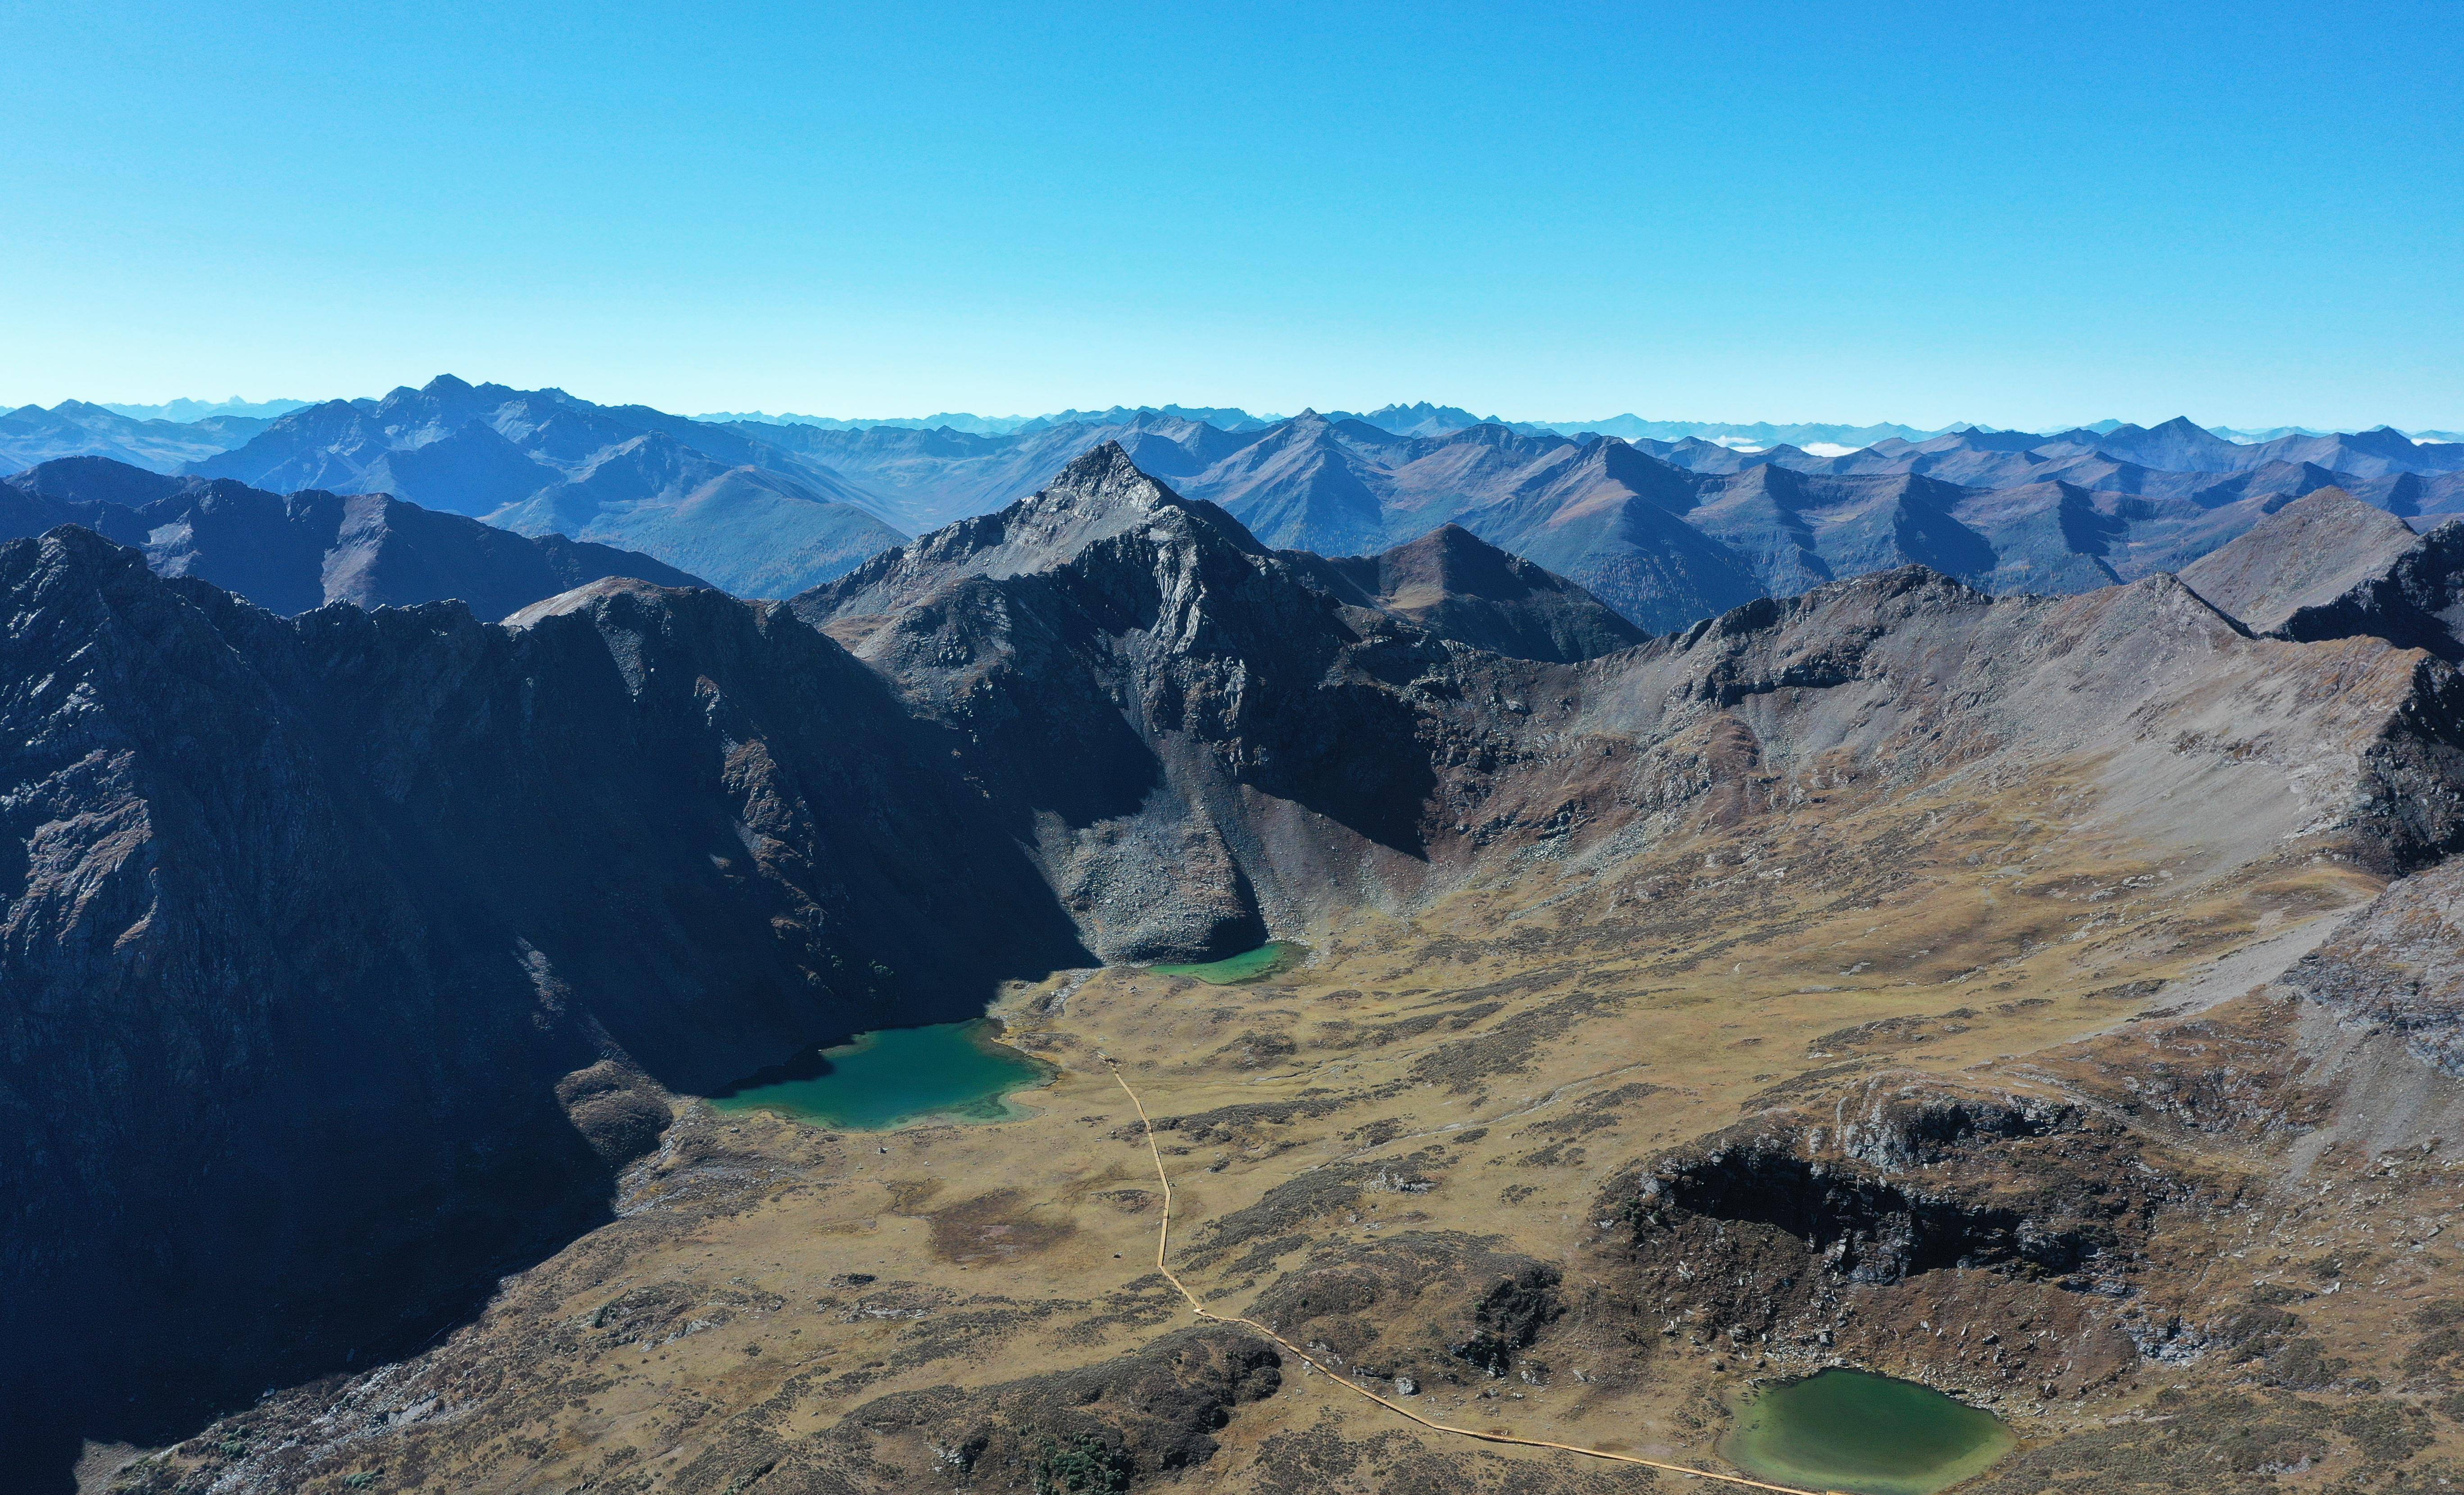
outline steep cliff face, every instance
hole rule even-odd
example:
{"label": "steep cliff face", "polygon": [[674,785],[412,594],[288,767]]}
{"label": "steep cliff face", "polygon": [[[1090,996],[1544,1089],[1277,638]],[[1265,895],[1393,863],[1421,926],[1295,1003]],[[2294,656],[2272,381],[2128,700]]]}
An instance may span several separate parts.
{"label": "steep cliff face", "polygon": [[1221,956],[1261,942],[1269,924],[1295,924],[1341,886],[1413,876],[1432,781],[1415,705],[1397,686],[1449,660],[1447,644],[1381,611],[1346,603],[1317,558],[1266,550],[1219,508],[1178,499],[1110,445],[1068,468],[1051,488],[999,514],[957,523],[794,601],[795,613],[847,642],[922,715],[962,738],[967,772],[1031,831],[1045,874],[1109,960]]}
{"label": "steep cliff face", "polygon": [[43,1352],[8,1361],[22,1406],[147,1387],[119,1413],[143,1422],[429,1331],[494,1270],[565,1238],[603,1211],[612,1166],[655,1141],[670,1088],[707,1089],[839,1032],[976,1012],[994,979],[1087,959],[1028,865],[872,675],[796,622],[715,594],[605,582],[497,628],[451,605],[372,614],[342,606],[286,622],[197,582],[152,576],[140,554],[67,528],[0,549],[11,624],[0,652],[10,771],[0,798],[0,987],[5,987],[6,1333]]}

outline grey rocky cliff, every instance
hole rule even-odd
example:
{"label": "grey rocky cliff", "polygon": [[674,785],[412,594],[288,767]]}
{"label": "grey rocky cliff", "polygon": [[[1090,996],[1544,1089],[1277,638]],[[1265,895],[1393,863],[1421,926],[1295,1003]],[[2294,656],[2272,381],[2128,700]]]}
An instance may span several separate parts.
{"label": "grey rocky cliff", "polygon": [[2464,1074],[2464,865],[2448,863],[2396,882],[2286,974],[2286,984],[2334,1012],[2342,1023],[2392,1030],[2414,1055],[2452,1075]]}

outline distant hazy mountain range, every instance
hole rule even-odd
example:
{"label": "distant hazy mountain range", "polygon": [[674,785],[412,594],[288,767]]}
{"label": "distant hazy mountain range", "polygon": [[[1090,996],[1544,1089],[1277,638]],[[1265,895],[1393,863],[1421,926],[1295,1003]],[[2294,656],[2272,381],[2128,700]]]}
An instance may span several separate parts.
{"label": "distant hazy mountain range", "polygon": [[1668,632],[1747,601],[1917,561],[1992,591],[2073,592],[2191,564],[2300,495],[2331,487],[2407,520],[2464,511],[2464,446],[2392,430],[2215,432],[2180,418],[2152,427],[2107,421],[2051,433],[1873,426],[1652,422],[1629,415],[1591,423],[1510,423],[1431,403],[1273,418],[1232,408],[1171,407],[873,422],[755,414],[697,418],[441,377],[419,389],[295,407],[275,417],[230,413],[176,422],[74,401],[0,415],[0,472],[89,454],[168,474],[234,481],[270,494],[383,495],[517,532],[623,547],[741,595],[786,596],[840,576],[907,537],[1001,508],[1043,488],[1071,460],[1109,440],[1180,495],[1220,504],[1267,545],[1332,557],[1375,556],[1451,525],[1582,585],[1643,629]]}
{"label": "distant hazy mountain range", "polygon": [[459,599],[490,622],[592,581],[620,576],[670,586],[706,585],[700,579],[636,553],[550,535],[533,539],[455,515],[433,512],[382,494],[343,495],[312,490],[281,496],[227,479],[168,476],[91,455],[57,459],[0,480],[0,541],[40,536],[62,524],[77,524],[143,552],[148,567],[161,576],[196,578],[245,597],[274,612],[291,616],[337,602],[369,608]]}
{"label": "distant hazy mountain range", "polygon": [[373,401],[336,401],[294,410],[230,450],[186,463],[183,472],[280,492],[386,493],[434,510],[469,516],[529,536],[556,534],[639,550],[742,595],[785,594],[828,579],[905,537],[870,512],[872,501],[828,470],[727,428],[700,424],[640,407],[604,407],[551,390],[525,392],[447,377]]}
{"label": "distant hazy mountain range", "polygon": [[2407,517],[2453,512],[2464,496],[2464,448],[2415,443],[2390,430],[2237,445],[2184,421],[2040,434],[1965,430],[1915,441],[1894,435],[1830,456],[1786,443],[1749,452],[1708,441],[1561,435],[1487,423],[1456,426],[1421,407],[1389,407],[1382,423],[1309,413],[1242,431],[1150,411],[1111,426],[1058,426],[991,437],[943,429],[761,427],[758,431],[876,495],[892,521],[919,532],[1031,494],[1093,441],[1118,440],[1140,467],[1188,495],[1219,502],[1270,545],[1334,556],[1377,553],[1450,522],[1578,583],[1648,629],[1668,631],[1744,601],[1915,561],[1999,591],[2077,591],[2189,563],[2298,495],[2332,485]]}
{"label": "distant hazy mountain range", "polygon": [[185,398],[155,405],[97,402],[100,407],[136,420],[162,420],[184,423],[221,416],[240,416],[271,420],[313,402],[287,399],[254,402],[233,397],[212,403]]}
{"label": "distant hazy mountain range", "polygon": [[[1893,437],[1911,441],[1966,429],[1991,430],[1964,425],[1924,429],[1892,423],[1862,425],[1806,423],[1655,421],[1628,413],[1596,420],[1513,422],[1496,416],[1481,417],[1460,407],[1424,403],[1390,406],[1369,412],[1330,412],[1330,420],[1354,420],[1400,434],[1433,434],[1483,424],[1503,426],[1526,433],[1595,434],[1676,442],[1692,437],[1747,450],[1787,444],[1854,449]],[[1277,414],[1255,414],[1234,407],[1195,407],[1168,405],[1091,410],[1067,410],[1041,416],[981,416],[955,411],[912,418],[857,419],[756,412],[712,412],[694,418],[716,423],[740,421],[847,430],[882,427],[916,429],[951,429],[971,434],[1004,435],[1024,429],[1072,424],[1119,424],[1145,413],[1202,421],[1231,431],[1270,425],[1287,418]],[[2210,428],[2212,433],[2237,443],[2260,443],[2290,435],[2321,436],[2336,432],[2304,427],[2281,426],[2262,429]],[[2410,433],[2421,440],[2464,441],[2464,432],[2427,430]],[[2114,430],[2126,423],[2109,418],[2075,429],[2100,433]]]}

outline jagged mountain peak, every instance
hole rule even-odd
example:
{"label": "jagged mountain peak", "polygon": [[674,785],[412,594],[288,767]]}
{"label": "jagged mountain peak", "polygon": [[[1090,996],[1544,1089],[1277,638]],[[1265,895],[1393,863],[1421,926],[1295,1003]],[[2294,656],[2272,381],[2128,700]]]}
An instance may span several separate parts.
{"label": "jagged mountain peak", "polygon": [[965,577],[1006,578],[1048,570],[1074,560],[1092,544],[1158,521],[1183,537],[1199,529],[1244,552],[1263,549],[1241,523],[1213,504],[1187,500],[1138,468],[1118,442],[1108,440],[1072,460],[1045,488],[995,513],[954,523],[874,557],[847,575],[794,598],[795,612],[817,625],[830,618],[889,614]]}
{"label": "jagged mountain peak", "polygon": [[[1008,574],[1067,561],[1092,543],[1159,517],[1205,512],[1206,518],[1248,548],[1256,547],[1246,531],[1212,504],[1194,504],[1139,468],[1119,442],[1109,439],[1067,464],[1046,487],[988,518],[999,521],[1001,558],[987,561],[984,574]],[[976,554],[989,555],[979,544]]]}
{"label": "jagged mountain peak", "polygon": [[1020,503],[1022,512],[1056,512],[1065,508],[1080,512],[1110,511],[1126,506],[1146,514],[1163,506],[1180,506],[1184,500],[1139,469],[1119,441],[1109,438],[1068,463],[1045,489]]}
{"label": "jagged mountain peak", "polygon": [[144,568],[142,555],[127,547],[117,543],[85,525],[70,523],[56,526],[37,536],[8,541],[2,547],[16,553],[19,547],[40,558],[39,563],[47,570],[94,578],[108,577]]}

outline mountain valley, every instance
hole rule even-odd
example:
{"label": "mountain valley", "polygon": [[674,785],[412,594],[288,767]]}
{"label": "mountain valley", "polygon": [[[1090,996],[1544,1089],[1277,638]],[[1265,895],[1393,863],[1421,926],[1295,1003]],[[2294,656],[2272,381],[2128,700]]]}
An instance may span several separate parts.
{"label": "mountain valley", "polygon": [[[776,603],[613,572],[487,622],[460,603],[305,591],[288,618],[161,561],[162,503],[295,516],[372,500],[38,467],[8,502],[88,505],[0,552],[7,591],[0,968],[10,992],[7,1277],[9,1460],[68,1490],[1599,1490],[1658,1487],[1647,1470],[1432,1433],[1333,1384],[1311,1359],[1451,1421],[1721,1471],[1716,1440],[1753,1382],[1841,1361],[1947,1388],[2002,1417],[2020,1443],[1969,1489],[2431,1489],[2464,1462],[2451,1239],[2458,1194],[2453,853],[2464,845],[2464,682],[2454,671],[2455,531],[2427,534],[2342,493],[2280,504],[2190,567],[2050,595],[1997,595],[1893,548],[1958,559],[1965,491],[1914,474],[1729,473],[1686,535],[1881,483],[1881,512],[1765,561],[1808,583],[1656,635],[1464,525],[1353,561],[1274,547],[1222,505],[1152,474],[1124,442],[1079,455],[1032,496],[935,531]],[[1014,1119],[858,1132],[701,1101],[820,1044],[986,1012],[1055,1074]],[[1161,1201],[1132,1092],[1151,1115],[1175,1197],[1169,1264],[1210,1303],[1275,1329],[1194,1322],[1155,1266]],[[1274,939],[1304,945],[1299,962],[1230,987],[1153,971]]]}

